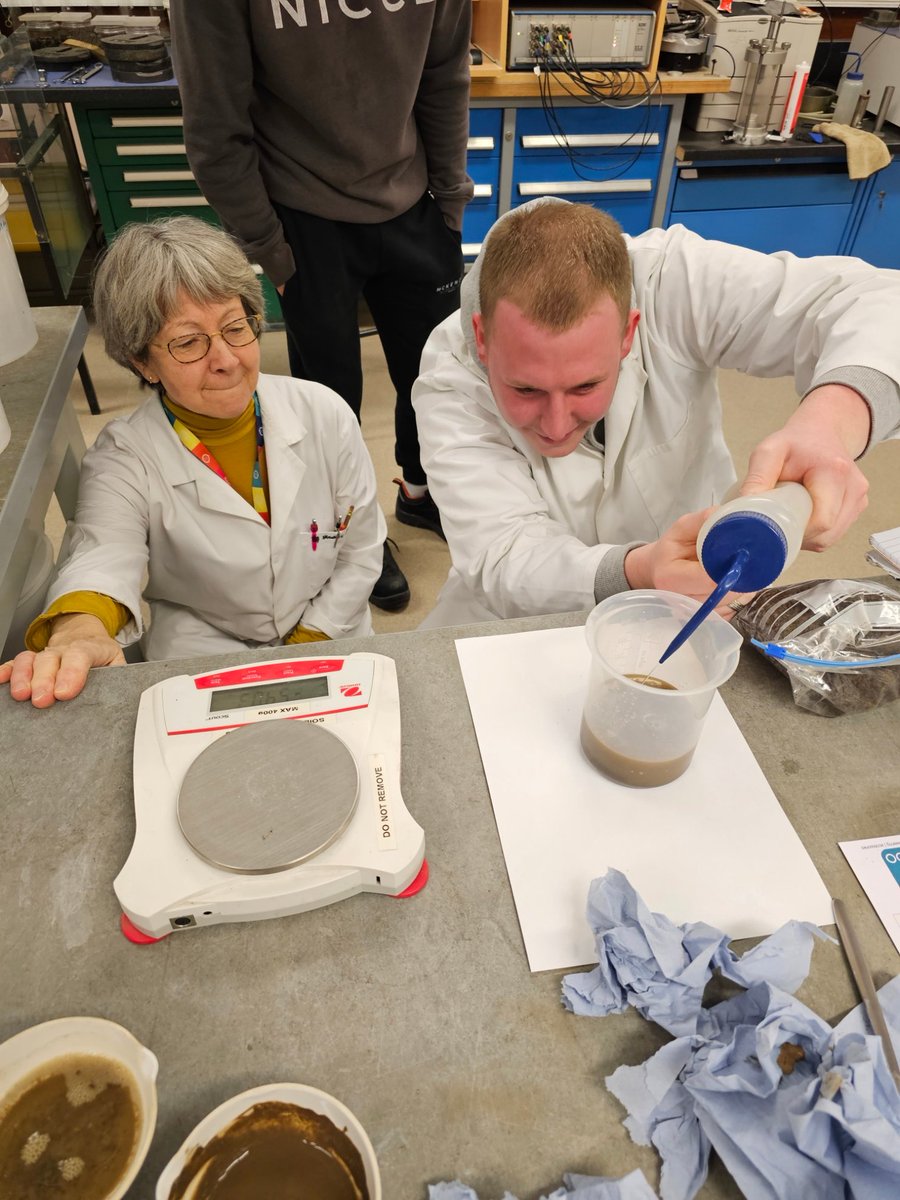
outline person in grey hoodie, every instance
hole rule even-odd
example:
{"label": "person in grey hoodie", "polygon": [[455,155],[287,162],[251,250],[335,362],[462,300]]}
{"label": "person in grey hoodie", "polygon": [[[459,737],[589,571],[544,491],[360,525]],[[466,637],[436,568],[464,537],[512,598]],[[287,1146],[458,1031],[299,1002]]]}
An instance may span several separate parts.
{"label": "person in grey hoodie", "polygon": [[[410,395],[423,346],[432,329],[458,307],[462,274],[461,227],[463,210],[474,189],[466,173],[471,0],[170,0],[170,19],[188,158],[200,188],[228,230],[235,234],[280,292],[292,373],[330,386],[360,415],[362,376],[357,313],[360,295],[365,298],[380,336],[396,396],[395,457],[401,469],[396,506],[397,520],[443,535],[439,512],[427,489]],[[372,603],[391,611],[406,606],[410,588],[385,542],[383,572],[372,594]]]}

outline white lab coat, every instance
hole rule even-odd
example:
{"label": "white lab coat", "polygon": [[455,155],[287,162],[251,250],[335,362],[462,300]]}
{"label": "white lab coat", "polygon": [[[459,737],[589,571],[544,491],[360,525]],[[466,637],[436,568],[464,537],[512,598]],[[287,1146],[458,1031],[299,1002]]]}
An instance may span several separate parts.
{"label": "white lab coat", "polygon": [[[263,420],[271,516],[271,528],[241,496],[184,448],[154,396],[127,418],[107,424],[84,459],[70,553],[48,595],[48,601],[73,590],[92,590],[111,596],[129,609],[134,618],[118,636],[124,646],[141,638],[145,658],[154,659],[278,644],[301,621],[335,638],[371,633],[368,597],[381,571],[385,521],[377,502],[374,471],[357,422],[349,407],[331,390],[306,380],[260,375],[257,389]],[[338,541],[327,537],[352,504],[355,509],[346,532]],[[142,593],[151,611],[150,627],[144,632],[140,604]],[[319,545],[313,550],[310,524],[318,523]]]}
{"label": "white lab coat", "polygon": [[[877,271],[859,260],[839,257],[800,259],[786,253],[768,255],[705,240],[678,226],[627,239],[633,269],[634,305],[642,314],[632,349],[625,360],[605,425],[605,448],[592,447],[589,436],[566,458],[544,458],[501,418],[475,351],[470,315],[478,309],[478,262],[463,284],[462,308],[435,329],[424,348],[420,376],[413,390],[423,465],[440,512],[453,564],[437,605],[424,624],[434,626],[592,608],[597,567],[614,546],[656,540],[678,517],[717,502],[736,476],[723,437],[716,375],[719,366],[762,377],[793,375],[802,396],[827,373],[860,364],[900,381],[900,344],[896,324],[900,303],[900,272]],[[900,415],[892,413],[893,428],[881,432],[895,436]]]}

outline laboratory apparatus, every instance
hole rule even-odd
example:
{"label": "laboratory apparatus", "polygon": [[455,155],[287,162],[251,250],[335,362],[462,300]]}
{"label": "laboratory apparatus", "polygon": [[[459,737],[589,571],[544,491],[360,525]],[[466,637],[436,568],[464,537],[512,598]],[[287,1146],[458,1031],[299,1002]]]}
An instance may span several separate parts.
{"label": "laboratory apparatus", "polygon": [[411,895],[427,882],[423,831],[408,813],[400,792],[400,714],[395,662],[383,655],[355,653],[321,658],[278,659],[193,676],[183,675],[164,680],[142,693],[136,725],[133,764],[136,831],[133,847],[113,886],[123,910],[122,930],[131,941],[154,941],[178,929],[298,913],[367,891],[393,896]]}
{"label": "laboratory apparatus", "polygon": [[800,483],[780,482],[771,491],[729,499],[712,513],[700,529],[697,541],[698,559],[717,586],[666,649],[659,661],[663,663],[687,640],[730,591],[749,592],[768,587],[798,555],[812,510],[812,497]]}
{"label": "laboratory apparatus", "polygon": [[714,0],[678,0],[678,14],[699,13],[704,19],[698,32],[710,37],[704,61],[715,75],[730,78],[729,90],[688,97],[683,125],[696,131],[729,133],[733,130],[741,94],[745,84],[747,67],[745,53],[751,39],[765,38],[773,14],[781,19],[780,37],[790,44],[782,71],[776,87],[773,110],[777,122],[787,99],[792,73],[801,61],[813,62],[823,25],[821,10],[815,12],[789,0],[766,0],[762,4],[739,0],[733,0],[730,11],[721,11]]}
{"label": "laboratory apparatus", "polygon": [[706,15],[700,12],[689,12],[676,9],[670,4],[666,13],[665,29],[660,45],[658,60],[658,68],[662,71],[688,72],[700,69],[709,44],[710,36],[702,31]]}
{"label": "laboratory apparatus", "polygon": [[746,73],[734,126],[733,140],[741,144],[754,145],[764,143],[772,127],[772,112],[779,80],[784,69],[790,42],[778,40],[782,19],[772,15],[765,37],[750,39],[745,52]]}

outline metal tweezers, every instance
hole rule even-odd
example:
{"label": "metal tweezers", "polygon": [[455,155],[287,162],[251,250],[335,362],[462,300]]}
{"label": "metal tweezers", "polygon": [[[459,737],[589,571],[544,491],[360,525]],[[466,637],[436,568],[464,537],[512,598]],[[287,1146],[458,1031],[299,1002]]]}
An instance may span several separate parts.
{"label": "metal tweezers", "polygon": [[850,921],[846,906],[841,899],[833,899],[833,911],[840,938],[854,978],[863,1001],[869,1022],[874,1034],[881,1038],[886,1062],[895,1082],[900,1090],[900,1068],[893,1046],[890,1033],[877,994],[872,976],[863,954],[855,929]]}

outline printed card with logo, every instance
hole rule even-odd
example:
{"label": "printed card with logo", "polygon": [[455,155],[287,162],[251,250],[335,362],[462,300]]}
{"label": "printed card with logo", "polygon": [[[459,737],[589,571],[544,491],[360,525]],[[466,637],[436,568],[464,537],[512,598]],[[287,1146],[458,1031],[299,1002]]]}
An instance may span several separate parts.
{"label": "printed card with logo", "polygon": [[900,953],[900,834],[896,835],[838,843],[876,911],[895,947]]}

